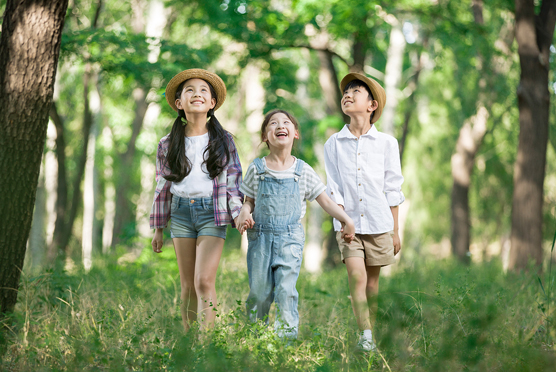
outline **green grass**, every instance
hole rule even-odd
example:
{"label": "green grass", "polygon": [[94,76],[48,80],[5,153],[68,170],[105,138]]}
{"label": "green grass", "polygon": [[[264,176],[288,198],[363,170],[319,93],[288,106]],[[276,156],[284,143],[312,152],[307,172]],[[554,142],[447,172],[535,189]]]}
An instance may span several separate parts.
{"label": "green grass", "polygon": [[[356,352],[356,326],[348,296],[347,277],[343,266],[324,271],[321,275],[301,274],[297,287],[300,294],[300,339],[288,344],[276,338],[271,328],[264,324],[250,324],[245,321],[244,304],[248,291],[248,281],[244,256],[237,250],[226,250],[218,272],[217,289],[219,295],[218,322],[213,331],[200,337],[196,330],[184,336],[179,309],[179,275],[173,251],[169,246],[162,254],[156,256],[146,249],[136,262],[123,265],[114,264],[112,259],[97,259],[92,271],[85,273],[77,269],[69,272],[58,269],[45,272],[32,278],[23,275],[19,301],[14,314],[3,321],[1,371],[149,371],[153,370],[192,371],[389,371],[554,371],[556,361],[554,341],[556,337],[553,318],[554,301],[545,296],[536,275],[504,273],[497,261],[465,268],[451,261],[413,263],[412,268],[397,270],[393,276],[382,278],[376,334],[380,353],[370,355]],[[542,281],[547,283],[555,279],[545,276]]]}

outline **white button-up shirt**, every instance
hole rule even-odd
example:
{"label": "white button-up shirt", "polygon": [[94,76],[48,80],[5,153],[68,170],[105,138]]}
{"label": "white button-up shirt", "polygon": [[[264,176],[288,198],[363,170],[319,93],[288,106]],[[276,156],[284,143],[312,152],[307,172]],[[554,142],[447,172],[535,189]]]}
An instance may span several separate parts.
{"label": "white button-up shirt", "polygon": [[[390,207],[399,205],[406,199],[400,188],[404,180],[401,171],[398,142],[394,137],[378,131],[374,124],[369,131],[358,138],[350,132],[346,124],[343,129],[329,138],[324,147],[325,159],[325,165],[327,176],[327,194],[338,204],[343,205],[346,212],[354,221],[356,234],[378,234],[392,231],[394,227],[394,222]],[[340,222],[334,218],[334,227],[337,232],[341,227]]]}

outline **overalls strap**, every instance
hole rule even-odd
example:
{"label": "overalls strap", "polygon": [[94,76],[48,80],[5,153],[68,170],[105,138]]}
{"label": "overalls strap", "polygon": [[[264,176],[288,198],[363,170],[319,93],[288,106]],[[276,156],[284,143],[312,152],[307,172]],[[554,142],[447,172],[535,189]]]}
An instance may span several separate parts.
{"label": "overalls strap", "polygon": [[295,181],[298,182],[301,177],[302,173],[302,170],[305,163],[303,160],[299,159],[297,159],[297,164],[294,172],[295,174]]}
{"label": "overalls strap", "polygon": [[260,176],[261,175],[262,175],[266,172],[265,167],[261,158],[256,158],[254,161],[254,163],[256,167],[256,174]]}

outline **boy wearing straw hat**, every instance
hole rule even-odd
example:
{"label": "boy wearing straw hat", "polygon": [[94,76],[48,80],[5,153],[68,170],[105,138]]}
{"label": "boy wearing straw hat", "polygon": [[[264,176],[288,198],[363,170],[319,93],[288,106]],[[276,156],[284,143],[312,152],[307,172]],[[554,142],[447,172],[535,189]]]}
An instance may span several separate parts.
{"label": "boy wearing straw hat", "polygon": [[[340,85],[343,96],[341,100],[342,111],[351,118],[350,124],[346,124],[341,131],[331,136],[325,144],[325,164],[327,176],[327,193],[354,220],[356,235],[351,244],[346,244],[338,234],[337,239],[343,261],[347,270],[353,309],[360,332],[358,347],[364,351],[374,351],[376,346],[371,333],[376,319],[380,267],[395,263],[395,256],[401,248],[398,232],[398,207],[405,199],[401,189],[403,181],[397,140],[392,136],[379,132],[374,124],[380,117],[386,101],[385,90],[375,80],[358,73],[350,73],[343,78]],[[342,226],[339,221],[334,220],[335,231],[339,232]]]}

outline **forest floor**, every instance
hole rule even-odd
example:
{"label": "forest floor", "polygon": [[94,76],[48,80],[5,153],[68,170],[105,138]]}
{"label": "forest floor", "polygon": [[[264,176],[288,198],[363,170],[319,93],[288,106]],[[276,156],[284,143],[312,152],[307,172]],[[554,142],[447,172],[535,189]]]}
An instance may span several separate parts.
{"label": "forest floor", "polygon": [[[398,268],[391,276],[382,278],[375,336],[378,344],[377,353],[356,352],[356,325],[350,303],[346,272],[342,264],[318,274],[301,273],[297,287],[299,294],[300,332],[298,340],[286,343],[276,337],[272,327],[263,323],[251,324],[245,318],[244,302],[248,293],[248,280],[244,254],[239,250],[226,249],[218,271],[217,290],[219,296],[217,324],[213,330],[201,335],[195,330],[185,335],[181,324],[178,269],[173,249],[167,246],[161,255],[155,255],[146,247],[135,262],[116,261],[113,256],[95,259],[93,270],[86,273],[78,267],[53,269],[31,276],[23,274],[16,313],[2,321],[0,370],[7,371],[152,371],[156,370],[189,371],[470,371],[554,371],[556,357],[555,294],[550,295],[556,276],[504,272],[498,259],[465,267],[451,260],[425,260]],[[270,319],[271,326],[275,315],[273,309]]]}

